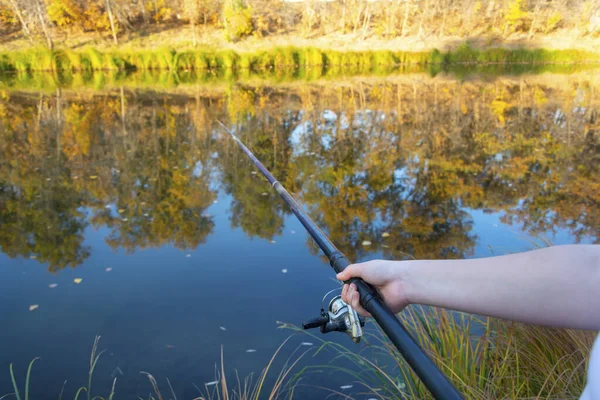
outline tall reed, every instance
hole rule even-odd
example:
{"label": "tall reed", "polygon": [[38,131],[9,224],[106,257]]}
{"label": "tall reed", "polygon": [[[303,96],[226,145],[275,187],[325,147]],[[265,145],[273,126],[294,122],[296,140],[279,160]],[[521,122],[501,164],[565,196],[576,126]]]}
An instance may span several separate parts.
{"label": "tall reed", "polygon": [[[516,399],[523,398],[554,398],[559,399],[578,398],[584,389],[586,377],[586,364],[596,333],[579,331],[547,328],[453,312],[431,307],[410,306],[398,316],[427,353],[456,386],[466,399],[478,400],[500,398]],[[345,373],[364,389],[366,395],[383,399],[431,399],[431,395],[391,343],[377,331],[371,331],[367,338],[368,344],[359,352],[310,334],[314,339],[322,342],[319,351],[327,349],[333,350],[339,358],[345,360],[346,368],[330,367],[339,372]],[[301,373],[309,373],[324,366],[314,366],[303,369]],[[283,324],[282,327],[298,330],[295,326]]]}

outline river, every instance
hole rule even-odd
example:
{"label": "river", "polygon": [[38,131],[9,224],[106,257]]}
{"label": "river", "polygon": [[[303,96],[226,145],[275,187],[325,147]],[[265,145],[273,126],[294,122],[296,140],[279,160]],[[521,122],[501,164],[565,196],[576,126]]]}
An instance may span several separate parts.
{"label": "river", "polygon": [[[94,371],[93,394],[107,396],[116,376],[116,398],[146,398],[154,390],[142,370],[155,376],[164,392],[168,392],[167,377],[178,398],[192,399],[221,377],[221,350],[228,380],[259,373],[292,330],[278,328],[278,321],[296,325],[318,315],[322,295],[337,287],[331,268],[292,214],[216,121],[229,125],[352,260],[385,259],[466,258],[521,251],[550,244],[597,243],[600,239],[600,75],[596,72],[528,74],[520,67],[519,74],[414,73],[278,82],[254,78],[238,81],[160,85],[127,81],[94,86],[48,88],[0,85],[0,322],[3,332],[0,344],[0,395],[13,392],[8,365],[12,362],[21,387],[29,361],[37,357],[30,380],[33,398],[57,398],[64,384],[65,399],[87,384],[90,354],[95,335],[102,335],[97,349],[105,349]],[[329,394],[317,385],[366,398],[353,377],[336,369],[304,375],[298,394],[321,399]],[[310,353],[319,343],[309,335],[295,334],[278,356],[266,383],[271,385],[292,351],[310,351],[292,372],[306,366],[330,363],[336,353]],[[340,334],[329,334],[326,338],[357,352],[361,347]]]}

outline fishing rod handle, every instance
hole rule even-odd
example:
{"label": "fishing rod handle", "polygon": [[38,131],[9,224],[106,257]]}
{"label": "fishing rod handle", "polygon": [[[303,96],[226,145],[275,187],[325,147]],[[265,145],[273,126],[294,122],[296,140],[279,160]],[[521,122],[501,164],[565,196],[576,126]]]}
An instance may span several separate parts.
{"label": "fishing rod handle", "polygon": [[[390,340],[423,383],[437,400],[459,400],[463,398],[458,391],[447,378],[433,362],[410,334],[395,314],[386,306],[375,288],[360,278],[353,278],[344,283],[354,283],[360,295],[360,303],[365,310],[370,313]],[[342,272],[351,262],[341,253],[332,255],[329,262],[337,273]]]}

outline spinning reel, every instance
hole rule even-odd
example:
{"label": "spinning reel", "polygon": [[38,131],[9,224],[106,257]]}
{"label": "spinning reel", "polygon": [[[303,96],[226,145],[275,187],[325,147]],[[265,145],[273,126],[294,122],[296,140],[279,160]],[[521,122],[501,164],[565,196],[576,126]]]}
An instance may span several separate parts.
{"label": "spinning reel", "polygon": [[340,289],[335,289],[326,293],[322,300],[322,304],[320,316],[303,323],[302,325],[305,330],[319,327],[322,333],[335,332],[344,332],[348,334],[355,343],[359,343],[363,333],[362,327],[365,325],[365,318],[361,316],[349,305],[343,301],[340,295],[333,297],[329,304],[326,312],[324,306],[324,302],[328,295]]}

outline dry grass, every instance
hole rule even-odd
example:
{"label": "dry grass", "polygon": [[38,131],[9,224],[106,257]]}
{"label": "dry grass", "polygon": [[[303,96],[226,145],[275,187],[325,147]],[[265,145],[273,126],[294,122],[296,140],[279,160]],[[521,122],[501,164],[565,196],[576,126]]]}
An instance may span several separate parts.
{"label": "dry grass", "polygon": [[[412,306],[399,315],[404,324],[434,361],[456,386],[466,399],[491,399],[500,398],[519,399],[526,398],[578,399],[585,385],[587,360],[596,334],[589,332],[546,328],[452,312],[436,308]],[[363,394],[383,399],[427,399],[432,397],[391,343],[379,333],[371,333],[368,337],[368,344],[359,354],[336,343],[324,341],[317,336],[310,335],[322,342],[321,349],[332,348],[349,368],[331,367],[344,372],[366,390]],[[308,374],[312,367],[302,371]],[[283,326],[298,329],[288,325]]]}
{"label": "dry grass", "polygon": [[[278,356],[289,341],[289,337],[278,348],[269,361],[267,366],[263,369],[256,379],[251,375],[242,380],[236,370],[227,376],[222,347],[221,351],[221,360],[216,372],[215,381],[204,385],[203,390],[194,385],[198,390],[198,394],[195,400],[256,400],[260,398],[277,399],[292,399],[297,381],[292,373],[298,364],[311,349],[304,350],[301,346],[297,347],[287,359],[281,368],[274,372],[273,366]],[[96,336],[92,349],[88,373],[88,383],[77,390],[73,399],[77,400],[85,397],[89,400],[113,400],[117,379],[114,378],[111,389],[106,397],[92,394],[92,383],[94,371],[99,360],[104,351],[97,352],[100,336]],[[26,373],[24,391],[24,397],[22,397],[11,363],[9,370],[14,392],[0,396],[0,400],[12,398],[19,400],[29,400],[30,381],[33,364],[38,359],[34,359],[30,363]],[[158,381],[153,375],[144,371],[139,372],[147,376],[154,393],[148,399],[157,400],[171,399],[178,400],[169,378],[165,378],[166,384],[162,391]],[[266,385],[267,377],[272,378],[271,373],[275,379],[272,384]],[[64,384],[63,389],[57,398],[63,400]]]}

